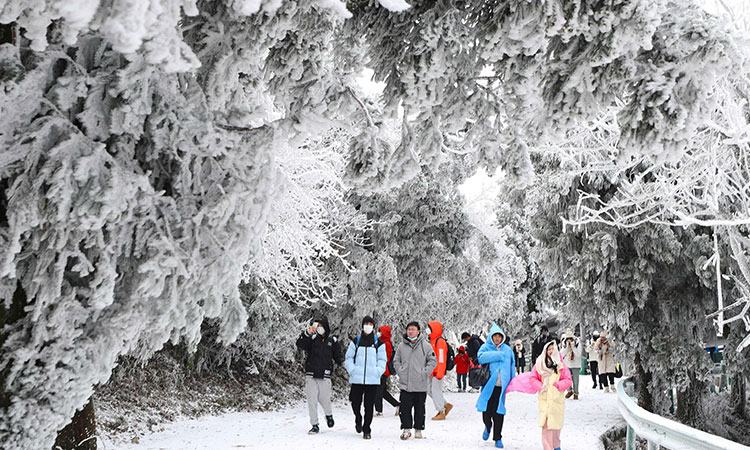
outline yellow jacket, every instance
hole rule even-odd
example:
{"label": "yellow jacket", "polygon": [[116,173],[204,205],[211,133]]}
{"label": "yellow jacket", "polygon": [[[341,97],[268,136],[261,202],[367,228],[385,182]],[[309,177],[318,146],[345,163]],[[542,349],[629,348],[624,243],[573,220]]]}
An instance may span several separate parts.
{"label": "yellow jacket", "polygon": [[541,389],[538,394],[539,404],[539,426],[543,427],[546,425],[548,429],[558,430],[563,428],[565,402],[564,393],[572,384],[572,378],[569,370],[562,361],[557,349],[554,350],[554,354],[552,358],[558,366],[558,373],[544,367],[544,356],[546,353],[546,344],[544,351],[538,358],[533,370],[534,375],[541,383]]}

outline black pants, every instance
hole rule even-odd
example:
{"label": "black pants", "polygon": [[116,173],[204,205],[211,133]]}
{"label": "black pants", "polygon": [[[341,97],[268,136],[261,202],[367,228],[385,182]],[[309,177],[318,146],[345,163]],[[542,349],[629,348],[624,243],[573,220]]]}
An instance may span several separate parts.
{"label": "black pants", "polygon": [[593,361],[589,361],[592,378],[595,387],[597,386],[598,374],[598,362],[594,360]]}
{"label": "black pants", "polygon": [[[613,387],[615,384],[614,378],[614,373],[601,373],[603,374],[599,374],[599,380],[600,386],[608,387],[611,384]],[[608,380],[609,378],[609,382],[608,384]]]}
{"label": "black pants", "polygon": [[388,376],[383,375],[381,378],[381,382],[377,389],[375,401],[375,411],[382,413],[383,409],[383,399],[385,399],[391,406],[396,407],[400,405],[400,404],[390,393],[387,388],[387,384]]}
{"label": "black pants", "polygon": [[[493,440],[497,441],[502,439],[502,431],[504,419],[504,415],[496,413],[502,391],[502,386],[496,386],[493,391],[491,396],[488,402],[486,410],[482,414],[483,421],[486,429],[493,431]],[[493,421],[494,423],[494,429],[493,426]]]}
{"label": "black pants", "polygon": [[[411,392],[400,390],[400,403],[399,413],[401,424],[401,429],[409,429],[413,428],[417,430],[425,430],[425,405],[427,392]],[[414,412],[412,419],[412,408]]]}
{"label": "black pants", "polygon": [[[355,423],[362,426],[363,433],[371,433],[371,428],[370,428],[373,416],[373,408],[374,406],[376,393],[379,385],[374,385],[352,384],[349,397],[352,405],[352,409],[355,416]],[[361,409],[363,397],[364,397],[364,422],[362,416]]]}

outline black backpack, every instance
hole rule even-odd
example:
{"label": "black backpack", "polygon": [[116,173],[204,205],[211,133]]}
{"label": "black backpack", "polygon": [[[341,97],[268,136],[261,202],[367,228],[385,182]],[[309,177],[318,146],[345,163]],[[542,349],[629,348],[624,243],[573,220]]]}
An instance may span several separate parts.
{"label": "black backpack", "polygon": [[452,347],[442,335],[439,339],[443,339],[446,343],[447,348],[446,371],[449,371],[454,369],[455,365],[455,353]]}

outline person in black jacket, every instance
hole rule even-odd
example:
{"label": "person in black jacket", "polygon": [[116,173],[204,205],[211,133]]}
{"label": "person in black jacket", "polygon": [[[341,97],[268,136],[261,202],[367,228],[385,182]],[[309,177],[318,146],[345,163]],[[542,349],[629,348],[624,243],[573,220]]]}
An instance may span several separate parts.
{"label": "person in black jacket", "polygon": [[466,351],[468,355],[472,360],[475,365],[479,365],[477,357],[479,348],[485,343],[478,335],[474,334],[469,334],[468,332],[464,332],[461,337],[465,344]]}
{"label": "person in black jacket", "polygon": [[533,341],[532,348],[532,356],[531,360],[533,364],[541,354],[546,344],[552,340],[551,336],[549,335],[549,331],[547,325],[542,325],[540,335]]}
{"label": "person in black jacket", "polygon": [[326,416],[327,426],[330,428],[334,426],[331,403],[331,381],[330,377],[333,370],[333,363],[342,364],[344,360],[338,343],[335,338],[330,336],[330,327],[326,316],[314,322],[311,327],[302,333],[296,343],[297,347],[305,351],[307,355],[305,366],[306,391],[310,420],[312,427],[308,434],[317,434],[319,430],[317,407],[319,402],[322,407]]}

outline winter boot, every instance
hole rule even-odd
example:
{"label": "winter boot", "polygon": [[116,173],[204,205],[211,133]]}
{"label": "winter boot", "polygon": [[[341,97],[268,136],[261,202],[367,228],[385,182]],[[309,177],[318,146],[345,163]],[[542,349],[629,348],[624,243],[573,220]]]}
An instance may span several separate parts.
{"label": "winter boot", "polygon": [[579,399],[579,395],[578,394],[574,394],[573,398],[575,399],[573,400],[577,400]]}
{"label": "winter boot", "polygon": [[490,430],[485,427],[483,433],[482,438],[485,442],[486,441],[489,439],[490,434]]}
{"label": "winter boot", "polygon": [[320,433],[319,432],[319,426],[317,425],[313,425],[311,429],[308,432],[308,434],[312,435]]}
{"label": "winter boot", "polygon": [[327,425],[330,429],[331,428],[334,426],[334,422],[335,423],[332,415],[328,416],[326,416]]}
{"label": "winter boot", "polygon": [[568,391],[565,396],[566,399],[570,398],[573,394],[573,391],[572,390],[568,390]]}
{"label": "winter boot", "polygon": [[593,388],[593,389],[597,389],[597,383],[594,383]]}
{"label": "winter boot", "polygon": [[614,384],[612,385],[611,386],[611,392],[617,392],[617,390]]}
{"label": "winter boot", "polygon": [[400,438],[402,440],[406,440],[410,438],[411,437],[411,433],[409,429],[403,429]]}
{"label": "winter boot", "polygon": [[440,411],[430,420],[436,421],[440,421],[445,420],[446,416],[446,415],[445,411]]}
{"label": "winter boot", "polygon": [[452,410],[453,406],[451,403],[445,403],[444,409],[445,413],[446,417],[451,410]]}
{"label": "winter boot", "polygon": [[361,433],[362,431],[362,420],[360,417],[356,417],[358,418],[355,418],[355,429],[357,433]]}
{"label": "winter boot", "polygon": [[502,440],[496,440],[495,443],[495,447],[498,448],[504,448],[504,446],[502,442]]}
{"label": "winter boot", "polygon": [[366,431],[363,435],[363,439],[368,440],[372,439],[371,438],[371,434],[367,432]]}
{"label": "winter boot", "polygon": [[604,392],[607,393],[611,392],[610,391],[610,387],[608,386],[607,386],[604,388]]}
{"label": "winter boot", "polygon": [[416,429],[414,435],[415,439],[423,439],[422,430],[420,430]]}

